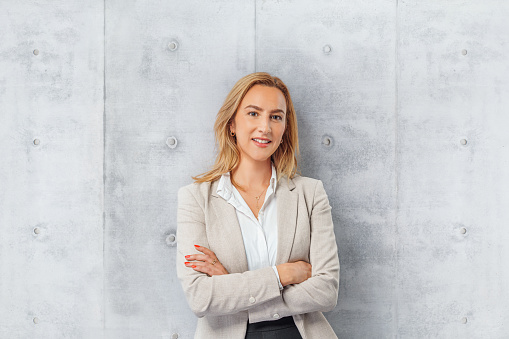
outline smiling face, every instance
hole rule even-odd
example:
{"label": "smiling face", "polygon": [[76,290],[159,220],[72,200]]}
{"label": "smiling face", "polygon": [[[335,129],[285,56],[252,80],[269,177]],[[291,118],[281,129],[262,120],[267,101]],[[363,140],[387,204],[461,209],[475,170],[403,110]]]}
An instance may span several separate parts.
{"label": "smiling face", "polygon": [[248,158],[255,161],[267,161],[280,145],[286,126],[286,103],[284,95],[278,88],[265,86],[257,84],[252,87],[246,94],[239,106],[234,118],[231,123],[230,130],[236,133],[236,142],[241,154],[241,160]]}

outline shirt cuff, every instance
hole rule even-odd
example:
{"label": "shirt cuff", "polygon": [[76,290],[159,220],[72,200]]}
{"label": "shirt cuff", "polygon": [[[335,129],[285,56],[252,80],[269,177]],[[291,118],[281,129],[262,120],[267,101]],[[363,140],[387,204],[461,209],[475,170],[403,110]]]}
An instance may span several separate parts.
{"label": "shirt cuff", "polygon": [[272,266],[273,269],[277,277],[279,288],[281,290],[283,290],[284,287],[282,285],[280,281],[280,279],[277,268],[275,267],[277,266]]}

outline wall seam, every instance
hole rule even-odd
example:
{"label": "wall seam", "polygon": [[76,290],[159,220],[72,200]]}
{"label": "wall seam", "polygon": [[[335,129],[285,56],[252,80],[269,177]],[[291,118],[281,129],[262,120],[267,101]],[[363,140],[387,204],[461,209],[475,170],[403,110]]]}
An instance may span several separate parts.
{"label": "wall seam", "polygon": [[106,0],[103,0],[103,200],[103,237],[102,241],[103,249],[103,269],[102,276],[103,280],[102,297],[102,319],[103,337],[106,330],[105,326],[106,322],[106,287],[105,274],[106,270],[105,265],[105,240],[106,228],[105,203],[106,193],[105,195],[106,187],[106,119]]}
{"label": "wall seam", "polygon": [[399,264],[398,246],[399,234],[398,224],[399,208],[399,159],[398,155],[399,145],[399,126],[398,122],[399,116],[399,43],[400,36],[399,25],[399,0],[396,0],[395,5],[395,54],[394,75],[395,97],[394,120],[394,169],[395,181],[394,220],[394,247],[395,269],[395,274],[393,296],[393,337],[398,339],[399,335]]}

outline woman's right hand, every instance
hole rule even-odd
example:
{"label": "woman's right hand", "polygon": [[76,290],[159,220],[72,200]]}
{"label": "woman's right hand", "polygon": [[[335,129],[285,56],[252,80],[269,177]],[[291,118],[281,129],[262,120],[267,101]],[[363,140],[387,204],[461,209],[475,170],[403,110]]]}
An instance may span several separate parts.
{"label": "woman's right hand", "polygon": [[298,284],[306,280],[311,277],[312,271],[312,266],[308,263],[304,261],[296,261],[298,262],[287,263],[276,266],[279,276],[281,284],[285,286],[292,284]]}
{"label": "woman's right hand", "polygon": [[204,273],[208,275],[208,276],[230,274],[219,261],[217,257],[214,252],[207,248],[199,245],[194,245],[197,250],[205,254],[200,254],[186,255],[185,258],[193,262],[185,262],[186,267],[192,268],[196,271]]}

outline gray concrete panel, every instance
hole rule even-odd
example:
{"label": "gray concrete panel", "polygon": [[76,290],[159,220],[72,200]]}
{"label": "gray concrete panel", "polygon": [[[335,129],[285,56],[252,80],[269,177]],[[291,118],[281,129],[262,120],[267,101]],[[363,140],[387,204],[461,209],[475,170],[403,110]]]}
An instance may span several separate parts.
{"label": "gray concrete panel", "polygon": [[[105,287],[106,299],[105,308],[106,318],[105,333],[108,338],[170,338],[177,334],[182,338],[192,338],[197,319],[188,307],[175,272],[176,247],[172,237],[176,232],[177,189],[193,181],[190,176],[204,172],[214,161],[213,125],[217,112],[230,89],[240,77],[254,70],[254,7],[230,1],[200,2],[143,2],[107,1],[106,6],[106,160]],[[171,137],[176,138],[176,148],[169,147],[166,140]]]}
{"label": "gray concrete panel", "polygon": [[103,1],[88,1],[85,7],[74,1],[65,2],[43,1],[1,1],[0,6],[0,283],[0,338],[96,338],[102,334],[103,300],[103,129]]}
{"label": "gray concrete panel", "polygon": [[509,206],[507,165],[509,160],[507,126],[509,121],[505,113],[509,104],[508,23],[509,5],[502,1],[475,2],[405,1],[399,5],[398,78],[398,163],[396,169],[398,176],[398,282],[397,291],[399,311],[397,333],[403,337],[473,338],[506,338],[509,334],[507,325],[509,273],[501,258],[508,258],[507,234],[503,231],[506,223]]}
{"label": "gray concrete panel", "polygon": [[299,123],[299,139],[302,155],[301,164],[303,175],[319,178],[323,181],[331,202],[341,265],[341,280],[338,307],[326,315],[338,336],[346,338],[391,337],[393,319],[397,316],[393,293],[396,266],[394,254],[395,235],[394,231],[396,198],[394,166],[395,156],[395,44],[396,8],[394,2],[386,1],[339,2],[323,1],[313,2],[313,6],[307,6],[302,2],[258,2],[257,21],[257,70],[276,73],[289,85],[297,111]]}

